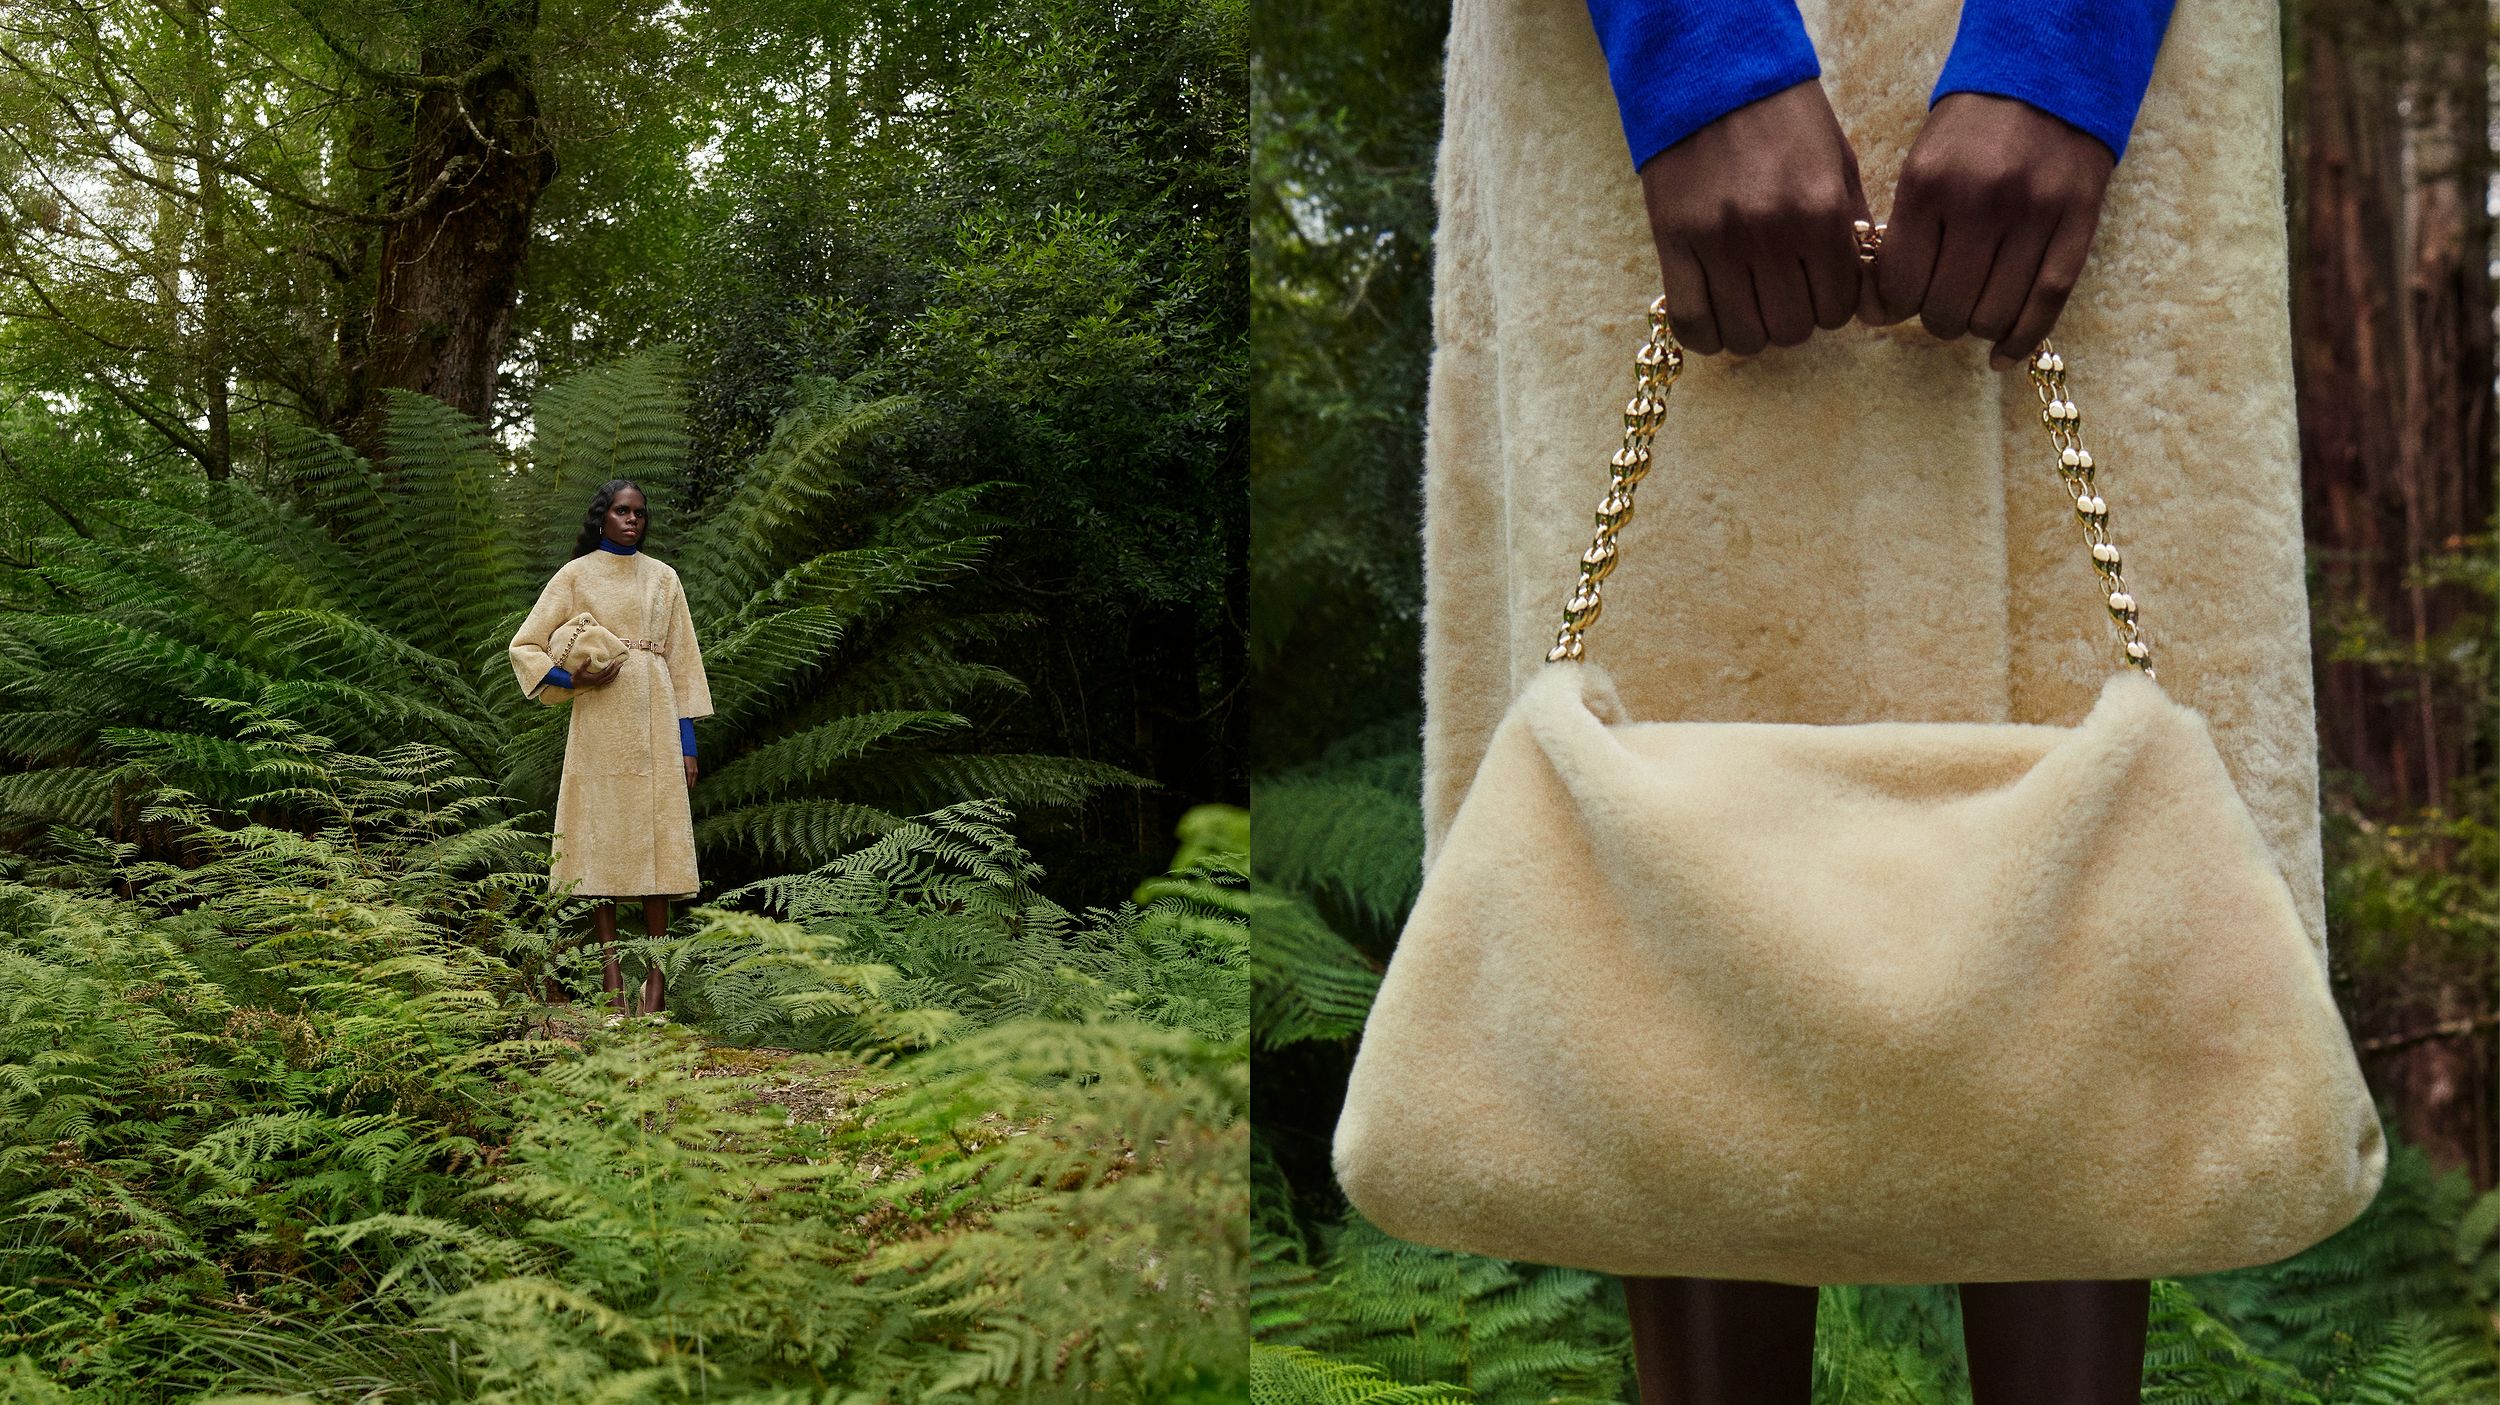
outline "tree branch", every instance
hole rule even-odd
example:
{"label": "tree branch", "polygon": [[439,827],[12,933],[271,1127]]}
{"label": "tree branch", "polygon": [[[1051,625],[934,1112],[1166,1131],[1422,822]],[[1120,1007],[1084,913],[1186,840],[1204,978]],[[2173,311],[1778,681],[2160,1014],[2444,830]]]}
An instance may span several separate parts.
{"label": "tree branch", "polygon": [[368,81],[400,91],[459,91],[500,70],[508,64],[508,55],[501,49],[494,50],[468,69],[453,75],[430,75],[406,73],[374,66],[343,41],[329,31],[309,8],[298,0],[285,0],[288,9],[306,24],[323,44],[355,73]]}
{"label": "tree branch", "polygon": [[2500,1011],[2487,1011],[2480,1014],[2454,1018],[2423,1029],[2400,1034],[2379,1036],[2357,1042],[2356,1048],[2359,1052],[2372,1053],[2438,1040],[2472,1035],[2484,1028],[2500,1024]]}

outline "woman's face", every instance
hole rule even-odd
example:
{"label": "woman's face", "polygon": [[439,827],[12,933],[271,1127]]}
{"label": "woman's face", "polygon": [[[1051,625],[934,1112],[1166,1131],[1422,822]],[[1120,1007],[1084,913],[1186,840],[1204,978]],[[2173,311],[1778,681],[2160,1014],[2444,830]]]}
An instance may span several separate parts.
{"label": "woman's face", "polygon": [[647,509],[645,497],[638,489],[628,487],[617,492],[603,519],[602,532],[606,539],[620,546],[638,546],[647,525]]}

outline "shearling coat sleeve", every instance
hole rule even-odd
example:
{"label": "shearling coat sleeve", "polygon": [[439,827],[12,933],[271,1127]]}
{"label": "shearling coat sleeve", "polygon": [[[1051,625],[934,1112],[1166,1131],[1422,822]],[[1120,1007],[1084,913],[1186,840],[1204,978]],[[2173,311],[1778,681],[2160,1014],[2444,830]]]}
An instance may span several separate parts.
{"label": "shearling coat sleeve", "polygon": [[507,646],[518,684],[525,695],[551,706],[571,700],[573,689],[544,684],[554,661],[548,649],[550,637],[561,624],[575,613],[569,574],[560,570],[543,588],[540,597]]}
{"label": "shearling coat sleeve", "polygon": [[714,710],[697,635],[681,582],[671,592],[671,618],[668,630],[668,668],[677,714],[680,718],[697,718],[712,715]]}

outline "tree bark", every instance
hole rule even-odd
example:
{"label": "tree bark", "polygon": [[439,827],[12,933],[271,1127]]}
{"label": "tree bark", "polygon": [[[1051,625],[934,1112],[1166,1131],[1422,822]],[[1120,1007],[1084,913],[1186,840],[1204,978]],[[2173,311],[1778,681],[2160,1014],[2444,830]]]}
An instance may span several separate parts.
{"label": "tree bark", "polygon": [[[2463,587],[2423,581],[2419,567],[2488,527],[2493,503],[2491,428],[2493,353],[2487,66],[2491,20],[2482,0],[2305,0],[2286,8],[2293,53],[2290,119],[2295,353],[2309,548],[2318,568],[2318,615],[2330,634],[2378,640],[2373,659],[2334,660],[2322,639],[2317,675],[2322,760],[2331,800],[2375,821],[2402,821],[2455,800],[2459,782],[2489,767],[2480,686],[2444,666],[2435,642],[2487,607]],[[2495,1176],[2493,1038],[2485,1025],[2463,1033],[2396,1044],[2366,1058],[2373,1084],[2394,1103],[2403,1134],[2487,1187]],[[2350,975],[2356,1035],[2367,1041],[2433,1025],[2488,1003],[2492,984],[2483,959],[2416,953]],[[2434,868],[2460,861],[2435,847],[2423,861]]]}
{"label": "tree bark", "polygon": [[[201,324],[199,390],[204,431],[203,471],[213,480],[227,479],[232,471],[231,408],[232,363],[231,288],[226,191],[223,172],[214,160],[194,162],[200,211],[200,248],[197,267]],[[224,74],[215,57],[213,32],[203,11],[191,32],[198,58],[192,68],[193,142],[196,150],[215,153],[225,149]]]}
{"label": "tree bark", "polygon": [[449,189],[414,216],[389,226],[381,239],[373,313],[357,392],[346,408],[353,439],[370,454],[378,447],[381,390],[396,388],[421,392],[490,423],[496,385],[528,246],[535,203],[556,171],[552,147],[543,131],[529,52],[538,21],[537,0],[481,0],[469,24],[425,41],[421,49],[420,76],[440,79],[486,69],[460,86],[422,88],[415,97],[401,200],[412,200],[449,173]]}

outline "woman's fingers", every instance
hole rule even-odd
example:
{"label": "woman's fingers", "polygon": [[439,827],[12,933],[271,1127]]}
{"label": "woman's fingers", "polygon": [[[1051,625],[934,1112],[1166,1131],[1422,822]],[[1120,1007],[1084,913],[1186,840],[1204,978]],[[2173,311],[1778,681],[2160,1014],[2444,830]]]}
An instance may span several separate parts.
{"label": "woman's fingers", "polygon": [[1944,341],[1964,336],[2001,242],[2000,230],[1994,227],[1949,223],[1944,228],[1932,276],[1920,312],[1922,324],[1930,334]]}
{"label": "woman's fingers", "polygon": [[2051,220],[2029,221],[2010,231],[1997,250],[1984,285],[1968,317],[1966,330],[1970,335],[1999,344],[2009,337],[2039,278],[2041,265],[2055,226]]}
{"label": "woman's fingers", "polygon": [[2011,332],[1992,349],[1992,365],[2001,370],[2030,356],[2049,333],[2060,316],[2085,265],[2097,220],[2097,209],[2087,217],[2071,218],[2061,223],[2049,241],[2039,269]]}
{"label": "woman's fingers", "polygon": [[1809,242],[1804,267],[1813,298],[1815,326],[1832,331],[1847,324],[1858,313],[1865,280],[1854,229],[1855,222],[1872,220],[1855,153],[1843,142],[1844,205],[1840,219],[1808,232]]}
{"label": "woman's fingers", "polygon": [[1745,261],[1725,255],[1707,265],[1713,305],[1722,347],[1729,352],[1744,357],[1759,353],[1767,343],[1756,298],[1752,273]]}
{"label": "woman's fingers", "polygon": [[1753,271],[1757,302],[1765,337],[1770,344],[1786,347],[1802,344],[1816,329],[1816,314],[1801,252],[1792,252],[1790,242],[1783,240],[1773,245],[1781,250],[1757,262]]}
{"label": "woman's fingers", "polygon": [[1721,349],[1717,320],[1711,309],[1708,280],[1698,256],[1688,245],[1679,244],[1671,249],[1662,248],[1661,265],[1671,330],[1682,345],[1696,354],[1712,354]]}
{"label": "woman's fingers", "polygon": [[1873,282],[1879,322],[1888,325],[1919,314],[1927,299],[1943,231],[1934,206],[1911,175],[1905,172],[1886,226],[1880,251],[1873,267]]}
{"label": "woman's fingers", "polygon": [[1843,326],[1857,310],[1861,280],[1851,222],[1869,216],[1856,160],[1819,81],[1807,80],[1732,110],[1642,162],[1640,177],[1668,307],[1669,324],[1678,341],[1693,353],[1751,356],[1772,345],[1799,346],[1817,329]]}
{"label": "woman's fingers", "polygon": [[2116,157],[2099,138],[2021,100],[1978,92],[1954,92],[1937,100],[1901,168],[1893,210],[1875,270],[1875,300],[1882,324],[1918,316],[1930,334],[1948,340],[1971,334],[1992,343],[1991,364],[2001,370],[2029,354],[2050,332],[2084,267]]}

